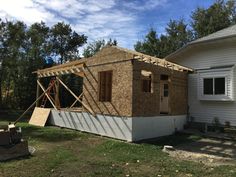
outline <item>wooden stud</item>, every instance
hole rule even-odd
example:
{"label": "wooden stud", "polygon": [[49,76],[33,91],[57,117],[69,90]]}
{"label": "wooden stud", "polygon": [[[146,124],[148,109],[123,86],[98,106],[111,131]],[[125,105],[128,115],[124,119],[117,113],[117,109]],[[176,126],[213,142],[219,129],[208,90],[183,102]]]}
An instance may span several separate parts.
{"label": "wooden stud", "polygon": [[24,112],[25,113],[22,113],[20,117],[16,119],[17,120],[13,123],[15,124],[30,110],[36,103],[38,101],[42,98],[49,89],[51,89],[52,86],[54,86],[55,82],[50,86],[36,99]]}
{"label": "wooden stud", "polygon": [[93,110],[90,108],[77,97],[75,93],[74,95],[74,92],[69,89],[63,82],[64,81],[61,81],[57,76],[56,78],[66,89],[67,90],[82,104],[85,108],[87,110],[93,115],[96,116]]}
{"label": "wooden stud", "polygon": [[[36,98],[38,98],[40,94],[40,88],[38,84],[39,83],[37,83],[37,87],[36,90],[37,88],[36,93]],[[40,106],[39,105],[39,99],[36,103],[36,107]],[[38,81],[36,82],[40,81],[39,78]]]}
{"label": "wooden stud", "polygon": [[80,77],[84,77],[84,72],[75,72],[74,74]]}
{"label": "wooden stud", "polygon": [[[77,98],[71,106],[69,107],[71,108],[75,107],[73,106],[78,102]],[[83,91],[79,96],[78,98],[80,99],[82,97],[83,93]]]}
{"label": "wooden stud", "polygon": [[[52,100],[52,98],[47,94],[49,93],[45,92],[45,89],[42,84],[38,81],[37,82],[38,84],[45,93],[46,97],[47,97],[51,104],[54,108],[54,109],[58,110],[54,103],[56,101]],[[54,86],[56,83],[55,81]],[[53,103],[53,101],[54,101],[54,102]]]}
{"label": "wooden stud", "polygon": [[60,105],[59,92],[59,88],[60,86],[58,81],[56,81],[55,86],[55,91],[56,91],[54,99],[55,99],[55,106],[59,109],[60,109]]}

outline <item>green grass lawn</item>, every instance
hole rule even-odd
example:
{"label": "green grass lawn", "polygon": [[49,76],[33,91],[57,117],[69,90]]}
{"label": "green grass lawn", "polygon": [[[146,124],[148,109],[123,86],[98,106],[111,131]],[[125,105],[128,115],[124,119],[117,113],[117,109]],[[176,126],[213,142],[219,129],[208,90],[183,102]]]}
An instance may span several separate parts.
{"label": "green grass lawn", "polygon": [[[175,135],[159,139],[153,142],[145,142],[137,144],[133,144],[107,138],[77,131],[52,127],[41,128],[29,125],[25,122],[22,122],[17,125],[22,127],[23,137],[29,141],[29,145],[35,147],[36,151],[33,155],[29,157],[0,163],[0,177],[42,177],[53,176],[57,177],[90,176],[114,177],[123,176],[145,177],[146,176],[177,176],[181,177],[188,176],[210,176],[214,177],[231,176],[236,176],[236,166],[222,166],[214,167],[206,166],[200,163],[185,161],[181,161],[170,157],[161,151],[163,144],[177,145],[178,144],[193,141],[201,137],[186,135]],[[10,115],[4,117],[0,116],[0,124],[7,124],[7,122],[14,120],[14,116]]]}

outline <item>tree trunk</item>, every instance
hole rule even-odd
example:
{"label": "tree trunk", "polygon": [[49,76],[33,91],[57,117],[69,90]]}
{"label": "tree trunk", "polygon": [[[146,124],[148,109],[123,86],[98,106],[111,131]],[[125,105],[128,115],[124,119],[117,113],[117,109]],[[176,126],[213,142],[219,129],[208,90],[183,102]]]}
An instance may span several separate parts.
{"label": "tree trunk", "polygon": [[1,83],[2,85],[2,80],[0,76],[0,111],[2,108],[2,86]]}

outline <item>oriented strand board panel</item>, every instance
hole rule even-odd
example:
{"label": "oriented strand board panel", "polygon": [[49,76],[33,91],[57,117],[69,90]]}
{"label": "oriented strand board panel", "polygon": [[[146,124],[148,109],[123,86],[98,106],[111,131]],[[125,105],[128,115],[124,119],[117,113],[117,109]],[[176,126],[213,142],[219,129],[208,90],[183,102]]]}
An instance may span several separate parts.
{"label": "oriented strand board panel", "polygon": [[[143,62],[137,61],[133,61],[133,74],[132,89],[133,87],[132,94],[132,117],[147,117],[156,116],[160,114],[160,75],[169,75],[169,115],[185,115],[187,112],[187,73],[185,72],[177,71],[173,70],[163,67]],[[153,93],[143,92],[141,87],[142,85],[142,73],[141,75],[142,70],[144,70],[153,73],[152,81],[152,85]]]}
{"label": "oriented strand board panel", "polygon": [[47,108],[43,108],[35,107],[35,108],[31,117],[31,120],[30,118],[29,124],[39,126],[43,126],[41,127],[45,126],[47,120],[49,116],[51,110]]}

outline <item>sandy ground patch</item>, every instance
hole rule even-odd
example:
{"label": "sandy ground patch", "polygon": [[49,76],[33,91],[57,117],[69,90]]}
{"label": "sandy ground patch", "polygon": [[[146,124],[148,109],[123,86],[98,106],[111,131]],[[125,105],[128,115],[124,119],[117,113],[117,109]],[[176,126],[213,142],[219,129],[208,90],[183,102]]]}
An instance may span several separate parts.
{"label": "sandy ground patch", "polygon": [[212,166],[227,165],[235,165],[236,163],[236,142],[227,140],[222,140],[203,138],[203,139],[195,141],[190,143],[186,143],[181,145],[176,146],[174,151],[164,151],[166,152],[171,156],[181,160],[187,160],[199,162],[208,165]]}

